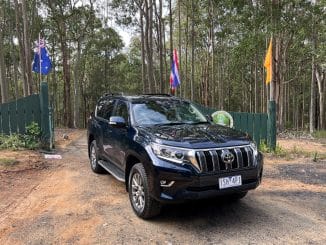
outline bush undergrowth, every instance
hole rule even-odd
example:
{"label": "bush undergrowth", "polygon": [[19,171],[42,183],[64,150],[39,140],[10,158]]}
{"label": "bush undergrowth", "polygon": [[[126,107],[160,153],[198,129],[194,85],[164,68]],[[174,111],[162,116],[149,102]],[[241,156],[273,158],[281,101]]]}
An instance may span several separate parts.
{"label": "bush undergrowth", "polygon": [[17,134],[15,133],[10,135],[6,135],[0,134],[0,149],[8,149],[17,150],[25,148],[27,149],[31,149],[33,150],[39,148],[40,144],[41,129],[40,128],[37,123],[33,122],[30,125],[26,126],[26,133],[22,135],[23,134]]}
{"label": "bush undergrowth", "polygon": [[322,153],[306,151],[296,146],[295,146],[291,149],[286,149],[282,148],[279,144],[277,144],[275,150],[271,149],[265,142],[262,142],[259,148],[262,153],[267,153],[272,155],[273,156],[283,158],[290,160],[298,157],[302,157],[311,158],[315,163],[319,160],[321,160],[326,159],[326,153]]}
{"label": "bush undergrowth", "polygon": [[317,139],[326,139],[326,130],[318,130],[320,131],[316,131],[312,133],[313,137]]}

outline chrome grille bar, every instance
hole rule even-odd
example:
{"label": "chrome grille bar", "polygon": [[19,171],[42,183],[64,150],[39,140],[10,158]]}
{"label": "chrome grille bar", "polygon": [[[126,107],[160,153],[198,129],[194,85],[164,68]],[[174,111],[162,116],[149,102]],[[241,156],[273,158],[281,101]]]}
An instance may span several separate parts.
{"label": "chrome grille bar", "polygon": [[241,150],[238,148],[234,148],[234,149],[236,156],[237,162],[237,166],[238,168],[242,168],[243,166],[243,159]]}
{"label": "chrome grille bar", "polygon": [[213,165],[213,171],[219,171],[220,169],[219,161],[218,156],[216,151],[209,151],[210,154],[212,159]]}
{"label": "chrome grille bar", "polygon": [[247,146],[230,147],[224,148],[230,151],[230,153],[234,155],[234,161],[232,165],[226,166],[221,157],[223,150],[222,148],[210,149],[205,150],[199,149],[201,150],[196,151],[196,158],[198,162],[200,167],[200,171],[204,173],[207,172],[226,171],[234,169],[240,169],[248,167],[254,167],[254,158],[253,151],[250,146],[246,145]]}
{"label": "chrome grille bar", "polygon": [[198,161],[199,159],[199,164],[202,172],[207,172],[206,158],[204,153],[201,151],[197,151],[196,154]]}

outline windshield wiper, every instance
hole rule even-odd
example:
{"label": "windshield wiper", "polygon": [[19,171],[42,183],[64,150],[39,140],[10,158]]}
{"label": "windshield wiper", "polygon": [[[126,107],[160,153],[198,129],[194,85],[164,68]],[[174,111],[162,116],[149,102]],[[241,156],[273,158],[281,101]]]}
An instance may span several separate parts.
{"label": "windshield wiper", "polygon": [[164,126],[177,125],[188,124],[185,122],[171,122],[167,123],[155,124],[155,126]]}
{"label": "windshield wiper", "polygon": [[211,122],[205,121],[202,121],[198,122],[194,122],[186,123],[191,125],[204,124],[208,124]]}

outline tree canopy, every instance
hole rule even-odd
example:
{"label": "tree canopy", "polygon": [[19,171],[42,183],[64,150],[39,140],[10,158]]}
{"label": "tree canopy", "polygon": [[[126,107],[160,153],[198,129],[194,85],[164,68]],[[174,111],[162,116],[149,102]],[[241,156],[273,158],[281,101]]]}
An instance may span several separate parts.
{"label": "tree canopy", "polygon": [[[35,45],[40,35],[44,37],[54,68],[50,74],[41,78],[49,83],[51,100],[54,107],[56,124],[71,127],[83,127],[98,98],[105,93],[123,92],[128,93],[169,93],[169,80],[173,48],[177,49],[179,56],[179,71],[182,85],[176,91],[177,96],[193,100],[207,106],[230,111],[267,112],[267,103],[271,94],[269,85],[265,85],[265,74],[263,63],[269,41],[273,37],[273,79],[274,89],[272,95],[276,102],[279,129],[289,128],[306,129],[325,129],[326,53],[326,0],[307,1],[289,0],[253,0],[239,1],[223,0],[219,1],[207,0],[200,1],[190,0],[113,0],[109,1],[93,0],[86,1],[76,0],[50,0],[46,1],[32,0],[0,0],[0,85],[2,103],[38,92],[39,88],[39,75],[31,72],[31,66]],[[117,27],[128,29],[131,36],[129,45],[125,46]]]}

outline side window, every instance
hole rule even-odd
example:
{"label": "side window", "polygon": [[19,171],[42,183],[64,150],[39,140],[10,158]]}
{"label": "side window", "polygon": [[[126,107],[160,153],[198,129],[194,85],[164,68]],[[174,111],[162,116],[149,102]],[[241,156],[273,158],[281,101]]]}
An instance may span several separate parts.
{"label": "side window", "polygon": [[126,103],[122,101],[119,101],[116,108],[115,113],[114,111],[114,116],[119,116],[124,118],[126,123],[128,124],[128,108]]}
{"label": "side window", "polygon": [[109,120],[109,119],[112,114],[114,108],[115,100],[111,99],[108,99],[100,101],[97,107],[97,116],[105,119]]}

